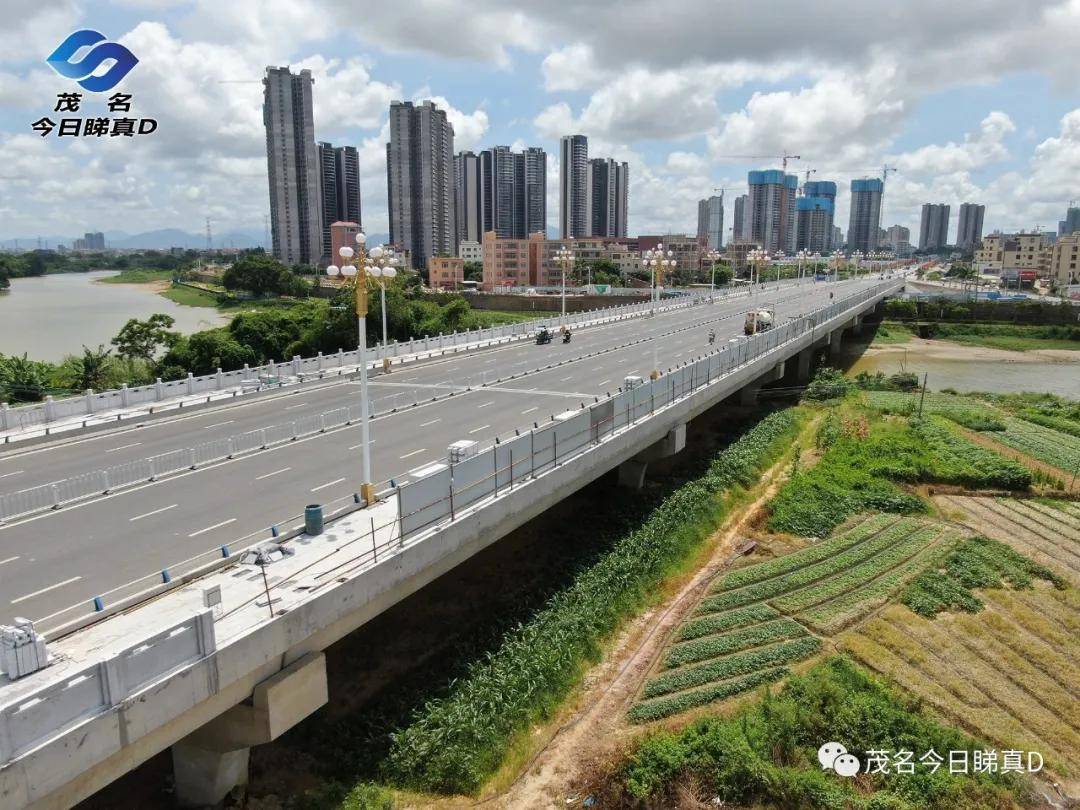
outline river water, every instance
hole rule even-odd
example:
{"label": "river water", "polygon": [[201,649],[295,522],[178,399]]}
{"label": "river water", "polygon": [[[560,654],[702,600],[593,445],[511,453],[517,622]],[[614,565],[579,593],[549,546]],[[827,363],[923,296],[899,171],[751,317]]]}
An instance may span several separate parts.
{"label": "river water", "polygon": [[1080,400],[1080,351],[1068,352],[1076,358],[1069,360],[1036,360],[1017,352],[993,352],[994,358],[986,357],[986,350],[950,344],[950,357],[935,356],[919,349],[875,353],[871,351],[861,357],[848,372],[853,375],[862,371],[892,374],[902,370],[928,376],[928,386],[932,391],[949,387],[961,392],[976,391],[1007,393],[1026,391],[1045,392]]}
{"label": "river water", "polygon": [[96,271],[85,273],[70,273],[12,279],[10,293],[0,294],[0,353],[7,355],[27,354],[31,359],[56,362],[69,354],[80,353],[83,345],[95,347],[103,343],[108,349],[111,340],[130,317],[144,319],[155,313],[165,313],[176,319],[175,330],[189,333],[225,324],[230,318],[211,308],[182,306],[155,293],[155,285],[100,284],[95,279],[116,275],[116,271]]}

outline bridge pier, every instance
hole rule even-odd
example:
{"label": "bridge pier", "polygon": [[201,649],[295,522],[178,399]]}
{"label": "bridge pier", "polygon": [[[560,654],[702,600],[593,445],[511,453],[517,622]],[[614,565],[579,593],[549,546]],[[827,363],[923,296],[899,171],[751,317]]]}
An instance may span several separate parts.
{"label": "bridge pier", "polygon": [[779,381],[784,377],[786,365],[786,361],[781,361],[769,371],[741,388],[739,392],[739,405],[747,407],[751,407],[757,404],[758,393],[763,385],[769,383]]}
{"label": "bridge pier", "polygon": [[235,788],[247,784],[250,746],[271,742],[328,701],[325,655],[319,652],[307,654],[256,686],[250,700],[235,706],[172,746],[172,756],[178,804],[185,807],[199,807],[218,804]]}
{"label": "bridge pier", "polygon": [[682,423],[669,431],[665,437],[630,459],[620,464],[618,468],[618,485],[639,491],[643,487],[647,468],[649,462],[671,457],[686,447],[686,424]]}
{"label": "bridge pier", "polygon": [[837,328],[832,331],[829,336],[829,352],[830,358],[836,358],[840,351],[842,340],[842,329]]}

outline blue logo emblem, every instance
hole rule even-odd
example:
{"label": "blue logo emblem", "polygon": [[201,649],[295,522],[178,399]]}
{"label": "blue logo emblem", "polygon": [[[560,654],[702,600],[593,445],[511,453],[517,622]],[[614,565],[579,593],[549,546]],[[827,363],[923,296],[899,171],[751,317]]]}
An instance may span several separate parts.
{"label": "blue logo emblem", "polygon": [[[106,37],[99,32],[87,29],[74,32],[66,38],[46,60],[55,71],[61,75],[75,80],[86,90],[92,92],[103,92],[112,89],[132,70],[139,60],[122,44],[105,41]],[[83,47],[95,45],[79,62],[71,62],[71,57]],[[90,75],[107,60],[114,60],[113,64],[102,76]]]}

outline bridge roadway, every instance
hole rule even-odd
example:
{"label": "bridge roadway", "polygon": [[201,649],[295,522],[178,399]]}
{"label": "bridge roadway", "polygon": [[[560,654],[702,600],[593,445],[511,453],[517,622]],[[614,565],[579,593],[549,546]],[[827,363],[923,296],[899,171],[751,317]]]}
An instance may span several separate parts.
{"label": "bridge roadway", "polygon": [[[345,498],[356,490],[359,464],[359,426],[341,428],[0,527],[0,622],[7,623],[16,615],[37,619],[174,564],[297,515],[305,504]],[[708,330],[716,329],[718,344],[740,335],[748,298],[736,298],[576,332],[571,344],[517,344],[407,367],[372,379],[372,397],[379,411],[396,399],[401,406],[419,399],[422,405],[382,416],[373,422],[373,466],[384,481],[445,458],[447,445],[459,439],[475,439],[483,445],[620,386],[626,375],[647,376],[652,368],[652,344],[655,340],[661,369],[689,360],[705,350]],[[358,383],[351,381],[300,390],[292,395],[228,407],[0,457],[0,486],[10,491],[53,481],[64,477],[289,420],[293,414],[325,411],[357,402]],[[755,302],[775,304],[779,321],[827,304],[831,293],[841,298],[878,280],[783,285],[755,296]],[[539,372],[532,369],[555,361],[564,364]],[[422,402],[453,390],[453,398]],[[526,375],[495,384],[497,376]]]}

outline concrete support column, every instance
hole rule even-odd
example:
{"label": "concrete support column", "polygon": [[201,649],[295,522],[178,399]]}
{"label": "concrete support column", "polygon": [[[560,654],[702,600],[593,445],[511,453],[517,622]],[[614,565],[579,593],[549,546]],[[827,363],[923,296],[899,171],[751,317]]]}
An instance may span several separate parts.
{"label": "concrete support column", "polygon": [[647,467],[647,462],[639,461],[635,459],[631,459],[619,465],[618,470],[618,484],[622,487],[634,490],[640,490],[643,488]]}
{"label": "concrete support column", "polygon": [[834,357],[839,353],[842,340],[842,329],[836,329],[829,335],[829,351],[830,357]]}
{"label": "concrete support column", "polygon": [[858,336],[862,334],[862,329],[863,315],[857,315],[853,320],[852,324],[851,329],[853,335]]}
{"label": "concrete support column", "polygon": [[799,352],[796,358],[796,381],[800,384],[805,383],[809,380],[813,354],[813,348],[808,348]]}
{"label": "concrete support column", "polygon": [[758,393],[761,387],[760,383],[755,383],[744,386],[739,392],[739,405],[750,407],[757,404]]}
{"label": "concrete support column", "polygon": [[221,752],[204,749],[184,739],[172,746],[172,756],[177,800],[181,807],[202,807],[216,805],[223,801],[234,788],[247,784],[250,748]]}

